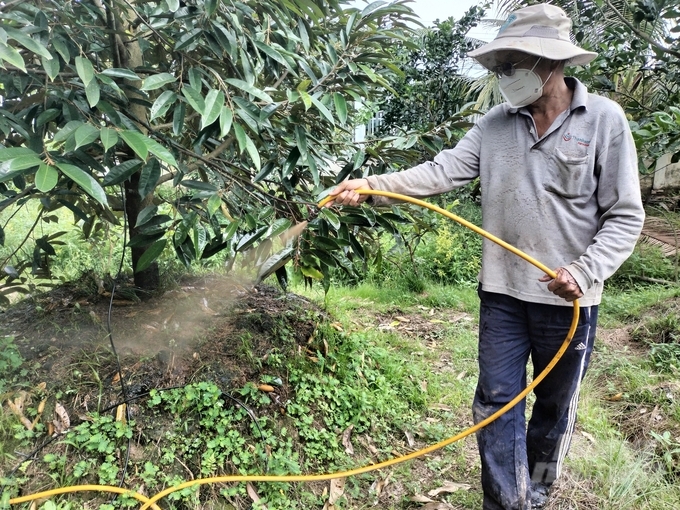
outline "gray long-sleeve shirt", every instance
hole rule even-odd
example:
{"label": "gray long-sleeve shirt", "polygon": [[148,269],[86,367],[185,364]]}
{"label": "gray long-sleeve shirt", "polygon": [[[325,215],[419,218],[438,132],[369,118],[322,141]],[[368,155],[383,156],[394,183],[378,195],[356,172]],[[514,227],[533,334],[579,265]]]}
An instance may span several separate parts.
{"label": "gray long-sleeve shirt", "polygon": [[[371,188],[422,198],[444,193],[480,177],[483,224],[485,230],[525,252],[550,268],[565,267],[575,278],[585,295],[579,301],[583,307],[600,303],[604,280],[613,274],[632,252],[643,225],[644,212],[641,200],[635,147],[624,112],[614,101],[587,92],[584,85],[574,78],[565,78],[566,83],[574,92],[570,108],[559,116],[541,138],[537,137],[534,120],[526,109],[511,108],[507,103],[494,107],[473,127],[453,149],[441,151],[434,160],[401,172],[368,177]],[[509,295],[528,302],[571,306],[567,302],[547,290],[547,285],[537,281],[543,274],[539,269],[485,238],[479,279],[484,290]],[[389,203],[386,198],[373,196],[374,205]]]}

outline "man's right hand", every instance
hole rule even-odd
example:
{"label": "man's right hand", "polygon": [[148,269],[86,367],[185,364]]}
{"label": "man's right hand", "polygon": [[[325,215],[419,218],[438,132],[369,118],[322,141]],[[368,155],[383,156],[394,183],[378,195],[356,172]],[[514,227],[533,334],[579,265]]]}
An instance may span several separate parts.
{"label": "man's right hand", "polygon": [[341,182],[340,184],[329,193],[329,197],[333,197],[333,200],[329,200],[325,205],[325,207],[329,207],[333,205],[340,205],[357,206],[363,202],[366,201],[369,195],[361,194],[356,193],[354,190],[361,189],[372,189],[367,180],[368,179],[354,179]]}

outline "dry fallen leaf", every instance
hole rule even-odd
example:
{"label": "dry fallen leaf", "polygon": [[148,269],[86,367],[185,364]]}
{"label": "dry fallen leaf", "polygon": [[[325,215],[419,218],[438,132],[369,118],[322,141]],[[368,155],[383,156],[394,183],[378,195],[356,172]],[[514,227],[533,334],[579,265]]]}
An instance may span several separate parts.
{"label": "dry fallen leaf", "polygon": [[404,432],[407,439],[408,446],[412,448],[416,445],[415,444],[414,438],[412,433],[407,430]]}
{"label": "dry fallen leaf", "polygon": [[333,328],[340,332],[344,331],[343,330],[342,324],[339,322],[334,322],[330,324]]}
{"label": "dry fallen leaf", "polygon": [[362,444],[371,454],[376,455],[379,453],[378,449],[372,444],[372,440],[370,437],[366,436],[359,436],[359,440]]}
{"label": "dry fallen leaf", "polygon": [[40,403],[37,410],[37,413],[32,423],[31,431],[39,421],[41,417],[45,407],[47,400],[48,399],[43,399]]}
{"label": "dry fallen leaf", "polygon": [[409,498],[410,501],[415,502],[426,503],[433,502],[433,500],[426,496],[417,494]]}
{"label": "dry fallen leaf", "polygon": [[345,447],[345,452],[350,455],[354,455],[354,450],[351,441],[351,436],[354,426],[355,425],[351,425],[343,432],[341,441],[343,446]]}
{"label": "dry fallen leaf", "polygon": [[442,487],[433,490],[428,492],[428,496],[435,497],[443,492],[451,493],[455,492],[459,490],[468,490],[472,487],[469,484],[452,482],[446,481]]}
{"label": "dry fallen leaf", "polygon": [[430,409],[433,409],[447,411],[452,411],[452,408],[446,405],[437,403],[429,406]]}
{"label": "dry fallen leaf", "polygon": [[374,481],[369,490],[370,491],[375,493],[375,497],[378,498],[384,489],[389,484],[392,473],[391,472],[383,479],[378,479]]}
{"label": "dry fallen leaf", "polygon": [[33,424],[23,413],[24,404],[28,396],[28,394],[24,391],[19,391],[16,397],[13,401],[8,399],[8,405],[11,410],[28,430],[32,430]]}
{"label": "dry fallen leaf", "polygon": [[430,502],[432,503],[427,503],[427,504],[420,508],[420,510],[453,510],[452,506],[444,502]]}
{"label": "dry fallen leaf", "polygon": [[606,399],[612,402],[617,402],[621,400],[623,396],[623,393],[618,393],[614,395],[613,395]]}
{"label": "dry fallen leaf", "polygon": [[[246,487],[247,493],[251,500],[256,503],[260,501],[261,498],[260,498],[251,482],[247,482]],[[268,510],[267,509],[266,505],[263,504],[259,507],[264,510]]]}
{"label": "dry fallen leaf", "polygon": [[410,319],[400,316],[396,316],[395,319],[401,322],[410,322]]}
{"label": "dry fallen leaf", "polygon": [[274,387],[270,385],[266,384],[262,384],[258,386],[258,388],[259,390],[265,392],[272,392],[274,391]]}
{"label": "dry fallen leaf", "polygon": [[581,434],[592,443],[595,444],[596,442],[595,437],[590,434],[584,431],[582,431]]}
{"label": "dry fallen leaf", "polygon": [[336,479],[331,479],[330,484],[329,497],[328,501],[329,505],[334,505],[338,500],[344,493],[345,482],[345,478],[338,478]]}
{"label": "dry fallen leaf", "polygon": [[126,419],[127,415],[126,410],[126,404],[122,404],[116,407],[116,421],[124,423],[126,423]]}
{"label": "dry fallen leaf", "polygon": [[65,408],[61,404],[57,402],[54,409],[55,418],[52,423],[54,423],[55,433],[60,434],[66,431],[70,426],[70,419],[68,414]]}

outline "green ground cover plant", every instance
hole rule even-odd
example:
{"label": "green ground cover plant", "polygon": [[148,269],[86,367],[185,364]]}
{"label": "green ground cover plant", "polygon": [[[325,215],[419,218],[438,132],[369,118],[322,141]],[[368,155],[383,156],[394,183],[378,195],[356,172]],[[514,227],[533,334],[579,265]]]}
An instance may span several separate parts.
{"label": "green ground cover plant", "polygon": [[[282,474],[332,472],[373,463],[416,450],[449,437],[472,425],[470,407],[476,383],[477,296],[474,281],[446,285],[421,274],[417,288],[386,270],[384,279],[376,272],[364,282],[348,286],[334,285],[327,294],[320,286],[292,285],[293,294],[278,294],[266,289],[237,291],[246,296],[260,295],[260,305],[235,301],[227,308],[208,309],[215,324],[203,331],[188,353],[184,374],[176,372],[182,344],[176,335],[167,337],[162,351],[121,357],[135,396],[130,420],[109,405],[118,401],[115,359],[106,343],[69,353],[58,338],[85,334],[95,325],[100,339],[107,339],[101,322],[93,321],[88,305],[69,309],[60,322],[41,297],[29,299],[22,310],[41,315],[32,325],[51,324],[45,349],[40,344],[44,330],[27,339],[23,331],[0,337],[2,413],[0,417],[0,468],[4,501],[18,492],[85,483],[117,484],[125,471],[126,486],[150,494],[185,481],[228,473],[261,473]],[[565,474],[548,509],[618,508],[659,510],[672,507],[680,498],[677,487],[680,427],[677,338],[679,321],[678,288],[625,278],[610,282],[601,309],[601,326],[590,370],[584,382],[577,430]],[[427,500],[459,510],[480,507],[479,465],[473,436],[424,458],[347,480],[333,505],[339,509],[417,509]],[[224,484],[183,489],[162,500],[164,509],[231,508],[321,509],[330,502],[328,484]],[[22,457],[51,436],[49,419],[39,420],[43,400],[45,417],[58,401],[67,403],[74,423],[30,460]],[[85,498],[74,495],[58,497],[37,506],[41,510],[82,508]],[[87,505],[106,510],[137,507],[135,499],[95,497]],[[176,389],[144,391],[142,371],[167,382],[184,377]],[[437,257],[437,245],[427,241],[411,253],[425,268]],[[25,391],[24,417],[36,426],[29,430],[7,405]],[[117,322],[113,337],[120,341],[136,326]],[[150,301],[141,315],[158,314],[164,303]],[[474,257],[467,245],[452,243],[447,248]],[[646,268],[665,267],[655,255],[643,261]],[[233,372],[235,366],[247,367],[244,378]],[[157,329],[169,319],[142,324]],[[227,354],[211,361],[222,344]],[[400,263],[409,264],[412,256],[406,250]],[[449,240],[453,231],[443,229],[442,239]],[[124,465],[129,441],[131,445],[128,465]],[[8,309],[3,317],[17,317]]]}

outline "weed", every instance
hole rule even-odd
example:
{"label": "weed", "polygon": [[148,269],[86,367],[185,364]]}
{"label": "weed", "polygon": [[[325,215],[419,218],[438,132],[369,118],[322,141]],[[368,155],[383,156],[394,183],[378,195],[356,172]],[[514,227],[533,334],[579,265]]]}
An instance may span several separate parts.
{"label": "weed", "polygon": [[676,269],[672,261],[664,255],[658,247],[638,245],[632,255],[627,259],[613,276],[607,281],[609,286],[622,290],[632,289],[644,283],[641,278],[654,279],[672,281],[676,281]]}
{"label": "weed", "polygon": [[664,431],[661,435],[651,430],[650,434],[657,444],[657,456],[661,460],[661,464],[670,481],[676,483],[680,477],[680,438],[673,438],[669,431]]}

